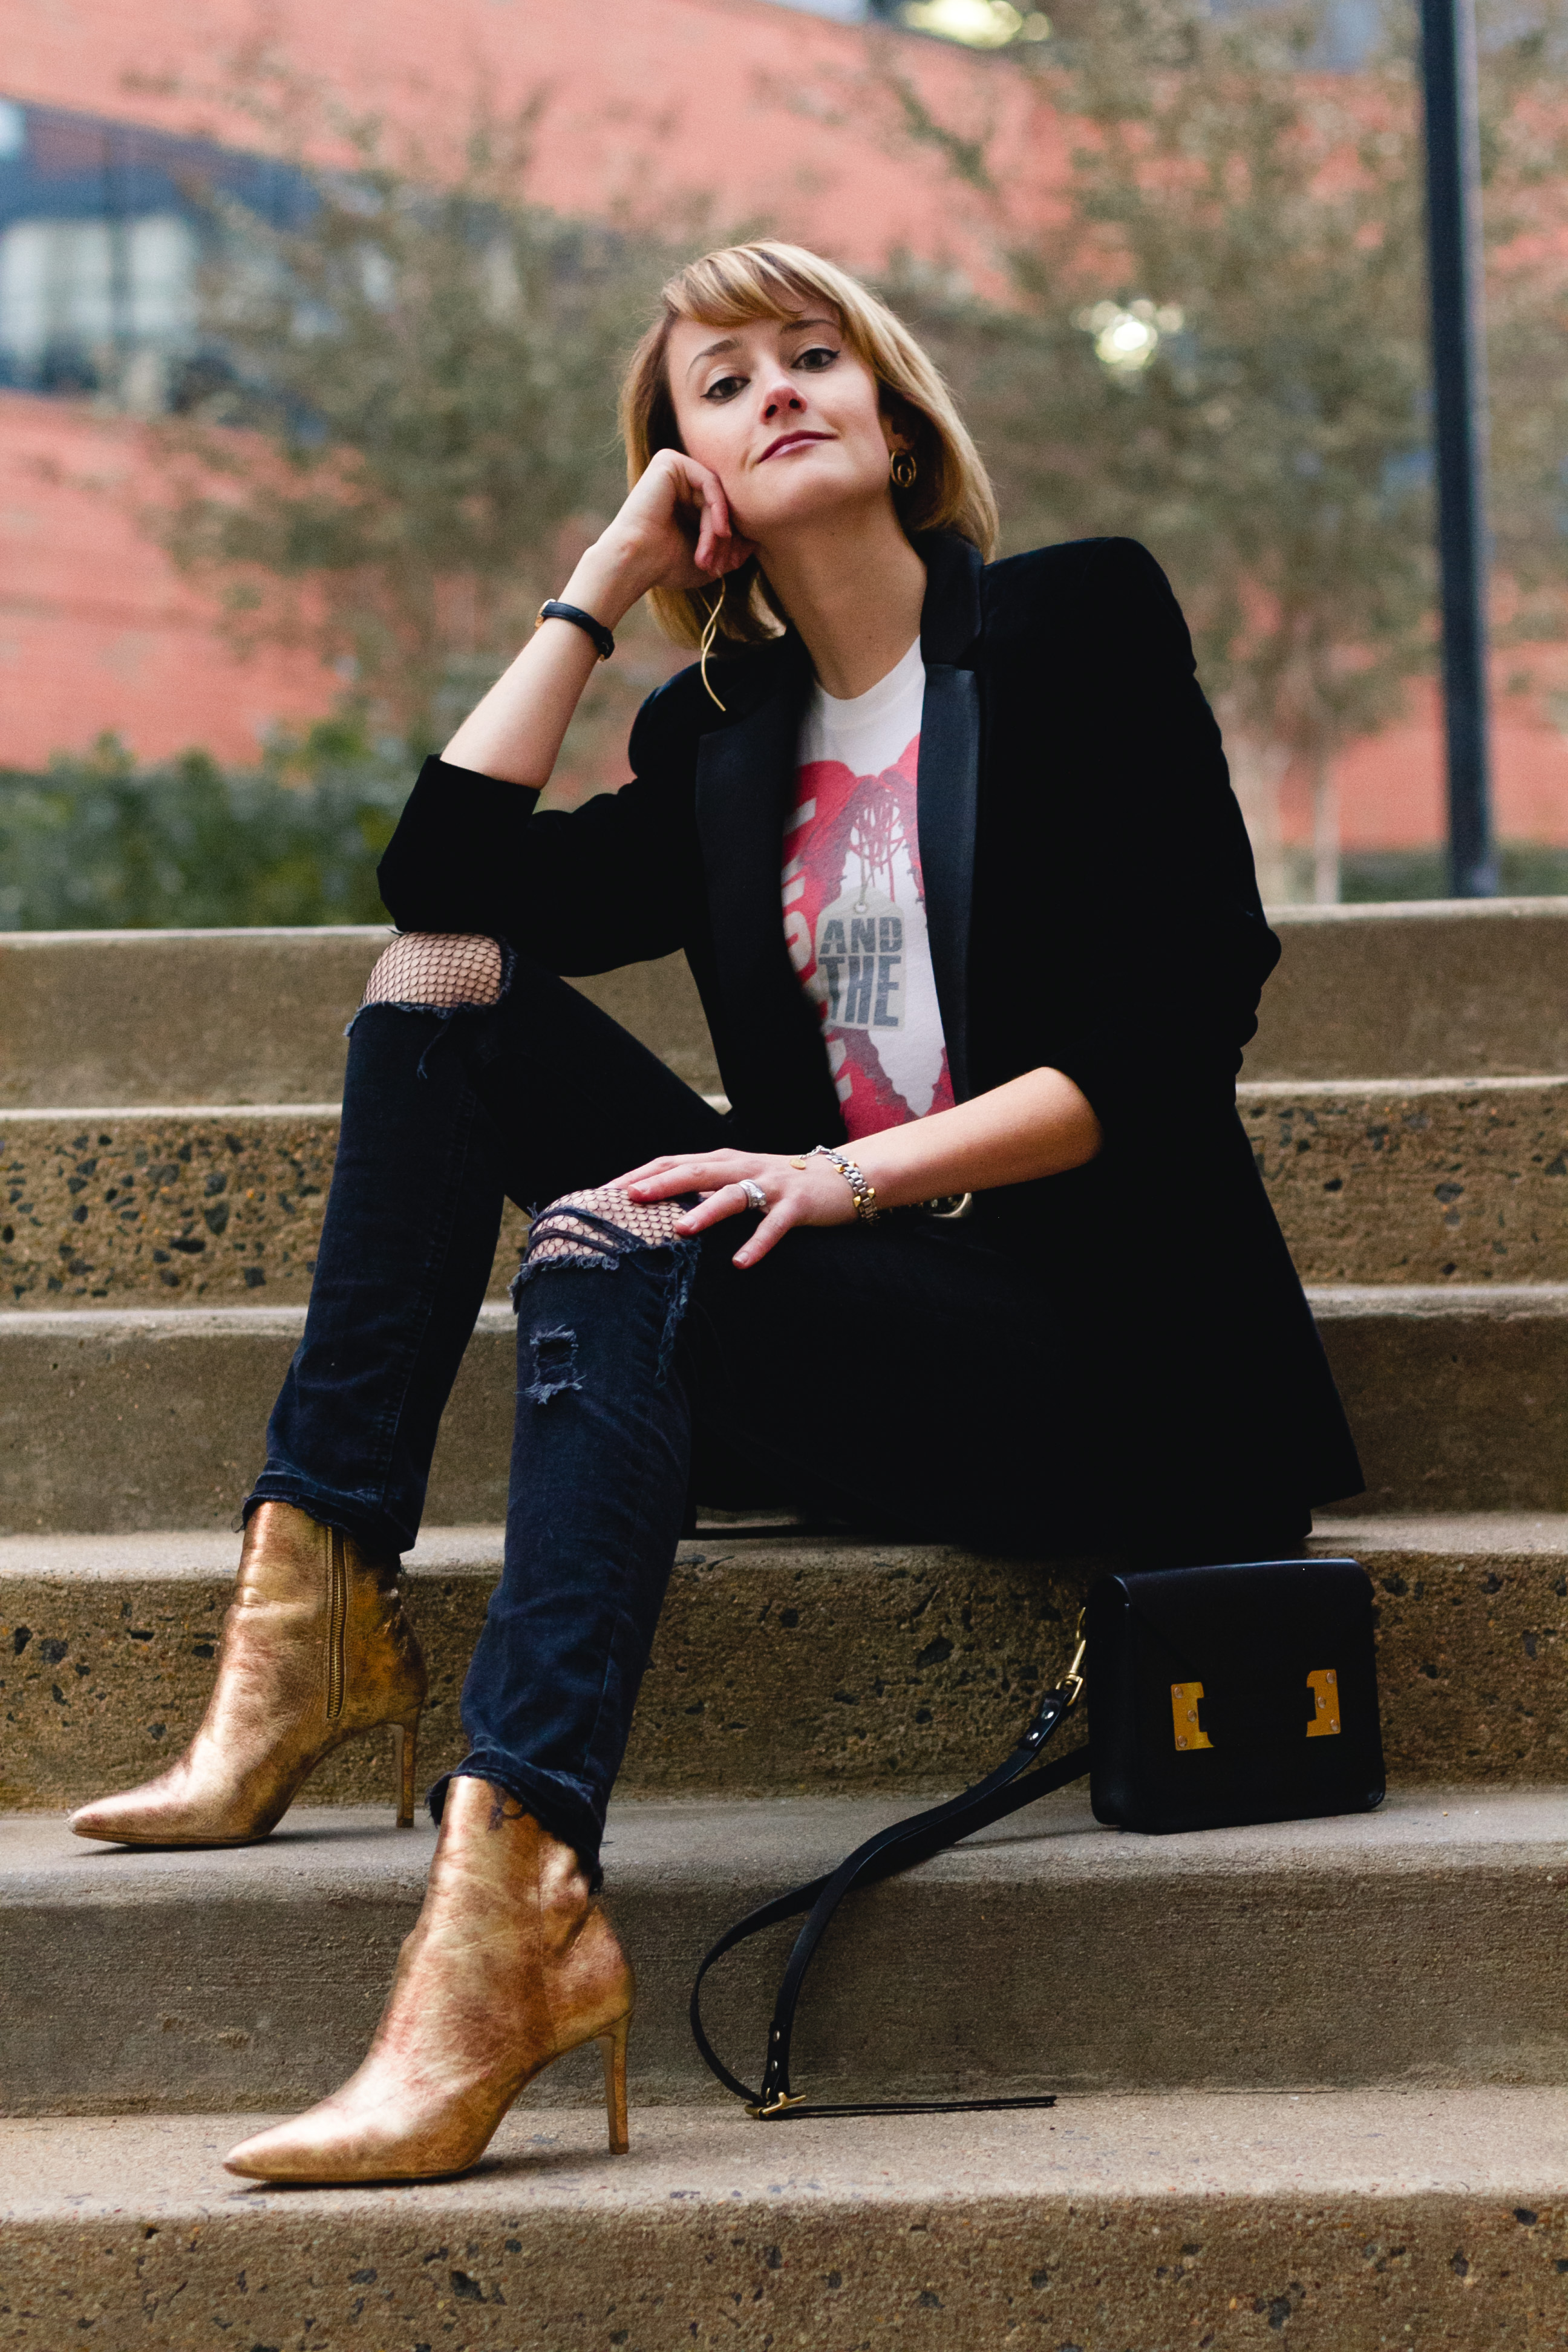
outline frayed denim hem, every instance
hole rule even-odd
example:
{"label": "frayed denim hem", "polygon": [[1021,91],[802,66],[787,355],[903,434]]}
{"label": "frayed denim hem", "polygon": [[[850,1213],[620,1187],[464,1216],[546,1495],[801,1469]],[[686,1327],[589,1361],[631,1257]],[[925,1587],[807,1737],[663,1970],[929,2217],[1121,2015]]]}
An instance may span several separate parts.
{"label": "frayed denim hem", "polygon": [[301,1480],[264,1473],[241,1506],[240,1524],[243,1528],[261,1503],[279,1500],[300,1509],[319,1524],[331,1527],[360,1546],[372,1558],[398,1558],[414,1545],[414,1535],[403,1541],[396,1529],[370,1514],[360,1515],[336,1498],[322,1497]]}

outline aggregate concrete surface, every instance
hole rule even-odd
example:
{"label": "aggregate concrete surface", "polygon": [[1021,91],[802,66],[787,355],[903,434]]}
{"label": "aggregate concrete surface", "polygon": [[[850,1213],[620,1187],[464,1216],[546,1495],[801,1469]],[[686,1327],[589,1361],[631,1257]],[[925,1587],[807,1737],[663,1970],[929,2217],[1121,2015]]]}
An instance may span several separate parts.
{"label": "aggregate concrete surface", "polygon": [[[1012,1746],[1037,1692],[1064,1669],[1071,1628],[1100,1561],[999,1559],[944,1548],[738,1535],[700,1538],[679,1549],[620,1785],[629,1794],[721,1787],[731,1795],[900,1785],[915,1792],[975,1779]],[[159,1770],[195,1727],[210,1692],[219,1626],[231,1592],[239,1538],[226,1529],[186,1533],[0,1538],[0,1807],[65,1807]],[[1423,1519],[1321,1520],[1312,1549],[1360,1558],[1374,1580],[1384,1757],[1395,1780],[1568,1782],[1568,1517],[1476,1516]],[[428,1528],[405,1563],[406,1602],[428,1659],[432,1692],[421,1727],[420,1774],[426,1782],[461,1759],[458,1697],[502,1555],[500,1527]],[[311,1777],[306,1802],[384,1802],[391,1784],[390,1736],[352,1741]]]}
{"label": "aggregate concrete surface", "polygon": [[1297,1269],[1308,1285],[1555,1283],[1568,1276],[1568,1079],[1474,1078],[1468,1080],[1287,1082],[1238,1087],[1237,1107]]}
{"label": "aggregate concrete surface", "polygon": [[1039,2344],[1047,2352],[1240,2352],[1279,2344],[1338,2352],[1400,2345],[1465,2352],[1568,2344],[1568,2103],[1560,2093],[1094,2097],[1028,2113],[751,2124],[736,2109],[633,2110],[630,2156],[605,2157],[599,2110],[512,2115],[477,2172],[451,2183],[287,2191],[243,2185],[220,2168],[222,2155],[257,2117],[51,2120],[0,2126],[0,2202],[7,2252],[0,2342],[42,2352],[86,2343],[130,2352],[668,2352],[695,2344],[839,2351],[886,2341],[955,2348]]}
{"label": "aggregate concrete surface", "polygon": [[[1004,2092],[1426,2083],[1568,2084],[1568,1800],[1562,1791],[1468,1790],[1398,1792],[1375,1813],[1152,1840],[1099,1827],[1079,1790],[1050,1798],[848,1905],[802,2011],[796,2076],[822,2096],[997,2095]],[[395,1832],[386,1812],[297,1808],[265,1844],[237,1851],[151,1853],[95,1847],[36,1814],[0,1822],[0,1963],[9,1992],[0,2029],[0,2081],[9,2113],[273,2107],[324,2095],[359,2061],[420,1898],[433,1832]],[[821,1870],[910,1808],[901,1792],[877,1800],[623,1801],[612,1807],[605,1853],[607,1899],[637,1969],[642,1999],[630,2063],[640,2095],[689,2101],[708,2087],[687,2033],[686,2000],[700,1955],[735,1917]],[[749,2067],[760,2053],[771,1996],[795,1930],[784,1926],[716,1970],[704,2003],[716,2044]],[[592,2051],[530,2097],[581,2096],[597,2061]],[[976,1964],[984,1967],[984,2000],[963,1998]]]}
{"label": "aggregate concrete surface", "polygon": [[[303,1304],[309,1296],[338,1139],[340,1113],[332,1103],[276,1108],[185,1106],[56,1111],[0,1110],[0,1172],[5,1205],[0,1209],[0,1291],[13,1307],[64,1308],[74,1305]],[[508,1202],[489,1295],[501,1298],[519,1262],[527,1220]]]}
{"label": "aggregate concrete surface", "polygon": [[[340,1126],[333,1103],[287,1106],[204,1105],[0,1112],[0,1281],[14,1307],[132,1304],[302,1302],[308,1296]],[[1308,1283],[1533,1282],[1568,1278],[1568,1078],[1279,1083],[1242,1086],[1237,1103],[1298,1269]],[[516,1265],[527,1222],[509,1202],[489,1291],[499,1298]]]}

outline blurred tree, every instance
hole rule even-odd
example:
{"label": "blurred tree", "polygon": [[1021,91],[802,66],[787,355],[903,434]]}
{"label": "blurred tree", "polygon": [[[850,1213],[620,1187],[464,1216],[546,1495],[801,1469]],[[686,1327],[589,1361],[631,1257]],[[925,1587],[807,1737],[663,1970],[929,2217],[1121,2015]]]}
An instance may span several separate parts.
{"label": "blurred tree", "polygon": [[[1350,73],[1322,69],[1319,10],[1285,6],[1213,15],[1194,0],[1068,0],[1051,12],[1058,37],[1036,70],[1038,100],[1073,125],[1069,174],[1051,216],[1020,225],[1004,187],[994,189],[996,236],[1020,308],[1011,319],[903,289],[943,352],[999,479],[1011,542],[1117,531],[1142,538],[1170,570],[1193,625],[1205,682],[1225,716],[1232,761],[1269,895],[1286,895],[1277,790],[1291,766],[1313,782],[1316,896],[1339,896],[1339,832],[1332,782],[1336,754],[1399,713],[1409,677],[1431,665],[1435,637],[1420,106],[1410,51],[1415,10],[1390,8],[1382,42]],[[1568,446],[1559,224],[1565,112],[1548,24],[1515,13],[1487,42],[1484,80],[1488,236],[1509,294],[1494,306],[1495,510],[1500,560],[1529,571],[1537,624],[1565,573],[1556,467]],[[965,127],[932,123],[907,84],[891,92],[907,131],[950,146],[973,186],[983,169]]]}
{"label": "blurred tree", "polygon": [[[321,111],[294,89],[283,111],[310,193],[293,227],[279,229],[229,203],[204,288],[204,338],[226,362],[156,434],[169,496],[149,523],[184,569],[218,587],[228,633],[242,647],[264,638],[309,646],[339,667],[350,698],[416,751],[436,743],[515,650],[579,538],[617,504],[624,485],[613,417],[618,360],[644,322],[669,253],[656,236],[566,222],[526,198],[530,120],[477,125],[457,157],[390,149],[377,123],[329,121],[343,166],[326,171],[303,159],[300,122],[323,144]],[[618,724],[665,666],[645,660],[597,674],[575,741]]]}

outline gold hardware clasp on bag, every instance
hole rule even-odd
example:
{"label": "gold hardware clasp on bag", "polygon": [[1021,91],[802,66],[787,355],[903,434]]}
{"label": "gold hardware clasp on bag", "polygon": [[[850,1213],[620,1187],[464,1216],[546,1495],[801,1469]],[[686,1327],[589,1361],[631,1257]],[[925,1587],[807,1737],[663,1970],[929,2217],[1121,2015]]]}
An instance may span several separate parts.
{"label": "gold hardware clasp on bag", "polygon": [[1315,1698],[1315,1715],[1307,1726],[1306,1735],[1309,1738],[1340,1734],[1342,1727],[1340,1700],[1336,1672],[1332,1669],[1321,1669],[1309,1674],[1307,1683]]}
{"label": "gold hardware clasp on bag", "polygon": [[[1174,1683],[1171,1686],[1174,1746],[1179,1750],[1188,1751],[1213,1748],[1213,1742],[1200,1727],[1198,1708],[1205,1692],[1202,1682]],[[1313,1716],[1305,1727],[1307,1738],[1340,1735],[1342,1728],[1341,1709],[1336,1669],[1322,1669],[1310,1671],[1305,1680],[1316,1704]]]}
{"label": "gold hardware clasp on bag", "polygon": [[1176,1683],[1171,1685],[1174,1741],[1177,1750],[1184,1750],[1212,1748],[1212,1742],[1199,1726],[1198,1706],[1205,1692],[1202,1682]]}

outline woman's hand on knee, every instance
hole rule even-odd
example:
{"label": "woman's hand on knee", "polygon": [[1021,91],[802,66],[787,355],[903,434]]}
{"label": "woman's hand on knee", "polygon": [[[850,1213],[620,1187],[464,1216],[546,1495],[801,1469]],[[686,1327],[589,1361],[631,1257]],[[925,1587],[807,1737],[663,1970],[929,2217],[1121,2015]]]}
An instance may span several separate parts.
{"label": "woman's hand on knee", "polygon": [[802,1165],[787,1157],[724,1150],[703,1155],[663,1155],[613,1181],[635,1201],[652,1202],[695,1192],[705,1197],[682,1215],[676,1231],[695,1235],[730,1217],[760,1213],[761,1222],[733,1255],[733,1262],[743,1268],[758,1263],[794,1225],[839,1225],[853,1222],[856,1213],[853,1196],[840,1173],[826,1159],[807,1157]]}

